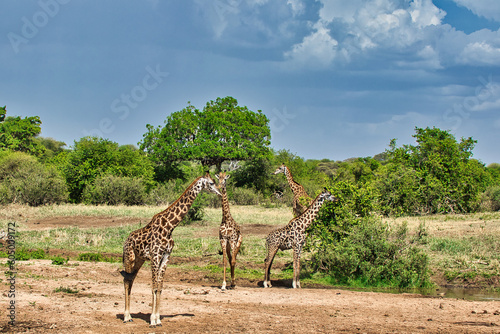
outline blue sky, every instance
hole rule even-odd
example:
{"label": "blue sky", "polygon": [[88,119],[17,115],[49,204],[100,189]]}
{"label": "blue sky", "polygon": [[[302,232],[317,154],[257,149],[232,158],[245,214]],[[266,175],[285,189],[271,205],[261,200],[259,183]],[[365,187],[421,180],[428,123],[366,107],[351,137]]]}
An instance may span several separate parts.
{"label": "blue sky", "polygon": [[146,130],[146,124],[161,125],[170,113],[183,109],[188,102],[201,109],[206,102],[230,95],[253,111],[262,110],[270,119],[272,148],[286,149],[304,158],[342,160],[352,157],[372,156],[384,151],[393,137],[398,145],[414,143],[414,127],[438,127],[452,132],[457,138],[472,137],[478,141],[473,156],[487,164],[500,160],[500,0],[314,0],[265,0],[119,1],[43,0],[33,1],[1,0],[0,9],[3,15],[0,25],[0,105],[7,105],[8,115],[30,116],[37,115],[42,119],[42,136],[56,138],[69,146],[85,135],[97,135],[124,144],[138,144]]}

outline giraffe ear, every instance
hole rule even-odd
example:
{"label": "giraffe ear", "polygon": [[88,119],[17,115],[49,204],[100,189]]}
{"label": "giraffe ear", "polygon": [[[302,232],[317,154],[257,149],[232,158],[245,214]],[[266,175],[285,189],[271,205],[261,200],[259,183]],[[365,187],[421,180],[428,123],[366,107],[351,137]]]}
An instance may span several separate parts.
{"label": "giraffe ear", "polygon": [[219,180],[219,175],[217,174],[215,174],[216,179]]}

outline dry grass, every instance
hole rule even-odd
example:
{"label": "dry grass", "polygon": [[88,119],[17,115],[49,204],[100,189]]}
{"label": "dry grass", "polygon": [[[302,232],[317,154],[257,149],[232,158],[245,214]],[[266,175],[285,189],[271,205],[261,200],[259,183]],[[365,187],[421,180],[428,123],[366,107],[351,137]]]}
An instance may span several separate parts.
{"label": "dry grass", "polygon": [[444,237],[459,238],[469,236],[477,236],[494,235],[500,237],[500,212],[478,213],[465,215],[461,214],[453,215],[436,215],[417,217],[405,217],[393,219],[388,218],[383,220],[390,225],[400,224],[406,222],[410,231],[417,231],[420,225],[424,226],[428,234],[434,237]]}

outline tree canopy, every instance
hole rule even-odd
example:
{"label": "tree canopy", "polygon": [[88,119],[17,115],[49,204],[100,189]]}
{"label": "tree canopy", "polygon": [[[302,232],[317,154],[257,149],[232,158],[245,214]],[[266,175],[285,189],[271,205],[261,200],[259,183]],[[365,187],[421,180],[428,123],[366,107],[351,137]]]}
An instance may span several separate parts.
{"label": "tree canopy", "polygon": [[66,159],[62,164],[63,172],[69,185],[70,197],[73,201],[80,201],[83,190],[88,185],[93,183],[96,178],[106,175],[110,175],[126,177],[141,178],[144,184],[149,187],[153,185],[154,172],[153,165],[143,152],[128,146],[119,146],[118,144],[107,139],[92,137],[84,137],[75,143],[73,150],[68,153]]}
{"label": "tree canopy", "polygon": [[163,127],[159,126],[155,128],[151,124],[146,125],[148,130],[143,139],[139,144],[141,149],[147,152],[150,157],[159,164],[165,164],[183,161],[198,161],[207,167],[215,165],[219,171],[223,162],[229,160],[249,160],[262,158],[270,156],[270,135],[269,120],[260,110],[253,112],[246,107],[238,106],[237,100],[231,97],[225,97],[208,102],[201,112],[189,103],[187,107],[168,116]]}
{"label": "tree canopy", "polygon": [[25,117],[26,118],[6,116],[7,111],[5,106],[0,108],[0,150],[5,150],[18,151],[32,154],[36,156],[40,155],[45,151],[45,147],[35,140],[35,137],[41,133],[41,121],[39,116]]}

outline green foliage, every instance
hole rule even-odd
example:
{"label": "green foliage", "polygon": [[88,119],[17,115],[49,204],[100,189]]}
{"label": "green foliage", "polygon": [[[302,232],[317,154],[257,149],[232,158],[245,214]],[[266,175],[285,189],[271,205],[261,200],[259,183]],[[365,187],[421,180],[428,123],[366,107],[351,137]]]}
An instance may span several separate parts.
{"label": "green foliage", "polygon": [[380,219],[363,218],[347,232],[346,236],[336,243],[315,254],[314,261],[317,269],[327,272],[336,284],[405,288],[424,287],[431,287],[429,268],[429,261],[427,255],[419,249],[412,239],[408,236],[406,226],[402,225],[399,229],[392,231]]}
{"label": "green foliage", "polygon": [[491,186],[487,188],[483,195],[482,202],[482,206],[485,211],[496,211],[500,210],[500,185],[494,185],[496,186]]}
{"label": "green foliage", "polygon": [[85,137],[75,143],[73,150],[67,155],[65,164],[62,166],[70,191],[70,199],[76,202],[80,201],[84,190],[88,185],[92,185],[97,178],[106,175],[110,175],[142,179],[142,181],[148,190],[154,183],[154,169],[152,163],[144,153],[129,146],[120,146],[116,143],[106,139],[91,137]]}
{"label": "green foliage", "polygon": [[252,189],[244,188],[232,187],[228,189],[228,197],[233,204],[238,205],[256,205],[260,204],[261,200],[261,196],[257,192]]}
{"label": "green foliage", "polygon": [[41,161],[46,162],[46,161],[50,161],[56,157],[59,154],[65,151],[64,146],[66,146],[65,142],[58,141],[52,138],[38,137],[37,137],[33,139],[37,143],[41,145],[45,148],[43,154],[39,157]]}
{"label": "green foliage", "polygon": [[66,264],[69,260],[68,258],[64,258],[60,256],[56,256],[52,258],[52,264],[55,265],[62,265]]}
{"label": "green foliage", "polygon": [[107,257],[100,253],[82,253],[80,254],[79,254],[77,259],[78,261],[97,262],[120,262],[111,257]]}
{"label": "green foliage", "polygon": [[55,293],[60,292],[71,294],[75,294],[79,292],[79,290],[73,289],[67,287],[63,287],[61,286],[55,289],[54,290]]}
{"label": "green foliage", "polygon": [[82,197],[83,202],[87,204],[93,204],[97,205],[101,204],[114,205],[122,204],[127,205],[141,205],[145,203],[147,194],[145,189],[144,182],[140,179],[128,177],[123,177],[111,175],[104,175],[96,178],[93,183],[86,186],[83,192]]}
{"label": "green foliage", "polygon": [[215,165],[219,171],[223,162],[227,160],[247,160],[264,158],[269,156],[270,135],[269,120],[260,110],[256,113],[238,105],[237,100],[231,97],[225,97],[208,102],[201,112],[190,104],[182,110],[171,114],[167,117],[164,128],[160,126],[156,128],[151,125],[147,125],[148,130],[140,144],[141,149],[146,151],[159,165],[188,160],[201,162],[203,166],[210,166]]}
{"label": "green foliage", "polygon": [[17,249],[16,248],[15,259],[19,261],[24,261],[32,259],[42,259],[46,258],[46,254],[44,250],[42,249],[31,250],[24,247],[21,247]]}
{"label": "green foliage", "polygon": [[472,159],[472,151],[476,142],[472,138],[462,139],[458,143],[453,135],[448,132],[435,128],[422,129],[417,127],[415,137],[417,142],[417,146],[407,145],[396,149],[396,142],[392,139],[388,153],[389,160],[384,173],[380,175],[377,186],[380,192],[380,204],[385,214],[411,214],[458,213],[474,212],[479,206],[481,193],[485,190],[490,178],[483,165],[476,160]]}
{"label": "green foliage", "polygon": [[22,118],[20,117],[6,117],[6,108],[5,106],[0,108],[0,150],[7,150],[24,152],[39,156],[45,151],[45,147],[35,140],[35,137],[41,133],[41,122],[40,117],[36,116]]}
{"label": "green foliage", "polygon": [[43,165],[37,161],[37,159],[27,154],[18,152],[12,153],[5,153],[0,156],[0,204],[15,203],[28,204],[32,206],[65,202],[68,197],[68,191],[64,179],[56,169],[52,167]]}

